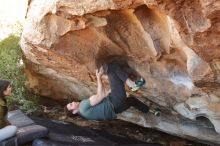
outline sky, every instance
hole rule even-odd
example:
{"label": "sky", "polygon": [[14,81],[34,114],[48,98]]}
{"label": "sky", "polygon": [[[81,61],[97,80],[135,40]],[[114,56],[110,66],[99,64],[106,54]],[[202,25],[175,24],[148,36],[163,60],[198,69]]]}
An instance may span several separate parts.
{"label": "sky", "polygon": [[27,5],[28,0],[0,0],[0,23],[13,23],[17,21],[23,21],[25,17]]}
{"label": "sky", "polygon": [[18,22],[21,24],[23,24],[24,23],[27,7],[28,0],[0,0],[0,40],[1,40],[5,38],[12,33],[14,33],[15,29],[14,27],[11,27]]}

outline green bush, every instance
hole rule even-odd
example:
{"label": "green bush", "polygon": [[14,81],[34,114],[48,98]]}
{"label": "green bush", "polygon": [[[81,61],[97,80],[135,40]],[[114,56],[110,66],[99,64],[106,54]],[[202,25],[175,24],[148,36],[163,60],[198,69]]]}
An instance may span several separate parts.
{"label": "green bush", "polygon": [[[7,100],[8,105],[10,109],[18,109],[18,108],[22,110],[28,114],[30,114],[38,110],[39,108],[37,102],[37,96],[32,94],[28,92],[27,88],[25,86],[26,78],[24,74],[23,73],[23,66],[21,62],[22,54],[19,44],[20,37],[19,37],[15,35],[10,35],[10,36],[0,42],[0,78],[2,79],[6,79],[10,81],[11,81],[13,88],[13,92],[12,96],[8,97]],[[32,97],[29,100],[28,97]]]}

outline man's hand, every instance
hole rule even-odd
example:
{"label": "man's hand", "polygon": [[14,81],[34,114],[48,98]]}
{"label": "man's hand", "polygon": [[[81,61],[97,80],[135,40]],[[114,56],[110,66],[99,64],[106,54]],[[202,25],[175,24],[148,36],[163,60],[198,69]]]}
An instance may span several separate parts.
{"label": "man's hand", "polygon": [[96,74],[97,78],[101,78],[104,73],[104,70],[102,65],[99,70],[97,68],[96,70]]}
{"label": "man's hand", "polygon": [[102,65],[99,70],[97,68],[96,70],[97,82],[98,86],[97,90],[97,94],[92,96],[89,98],[91,106],[94,106],[101,102],[106,96],[105,93],[105,89],[104,91],[103,86],[101,78],[104,73],[104,70]]}

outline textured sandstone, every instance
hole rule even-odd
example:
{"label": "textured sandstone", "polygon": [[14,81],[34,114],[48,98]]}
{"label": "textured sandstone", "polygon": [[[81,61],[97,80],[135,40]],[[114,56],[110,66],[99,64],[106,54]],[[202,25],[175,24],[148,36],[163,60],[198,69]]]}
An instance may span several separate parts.
{"label": "textured sandstone", "polygon": [[[197,0],[193,1],[181,0],[104,0],[56,0],[44,1],[32,0],[30,3],[27,18],[22,37],[21,46],[25,57],[26,71],[29,81],[29,87],[44,96],[60,100],[64,100],[68,98],[81,99],[86,98],[96,92],[96,82],[94,70],[97,62],[112,60],[116,60],[123,65],[129,71],[134,74],[143,76],[147,80],[147,84],[142,90],[134,94],[141,100],[147,100],[157,104],[158,107],[162,109],[164,113],[169,115],[158,118],[156,124],[150,124],[156,117],[150,117],[132,110],[121,114],[119,118],[136,123],[145,127],[153,127],[169,133],[175,134],[183,137],[202,140],[220,144],[219,138],[220,130],[220,58],[220,1],[216,0]],[[203,117],[209,120],[199,120]],[[131,117],[136,117],[139,121],[135,120]],[[186,125],[184,121],[191,123]],[[206,134],[201,135],[205,130]],[[209,126],[211,122],[214,126]],[[108,88],[106,79],[106,88]]]}

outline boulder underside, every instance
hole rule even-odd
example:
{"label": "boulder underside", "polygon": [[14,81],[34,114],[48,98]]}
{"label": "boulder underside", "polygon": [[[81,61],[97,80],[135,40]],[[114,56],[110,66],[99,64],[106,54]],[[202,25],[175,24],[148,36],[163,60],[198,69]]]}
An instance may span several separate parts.
{"label": "boulder underside", "polygon": [[[151,102],[155,106],[161,109],[162,113],[161,117],[155,117],[149,114],[145,114],[138,112],[132,108],[119,115],[118,118],[146,127],[156,128],[162,131],[183,137],[211,144],[220,144],[220,47],[220,2],[216,0],[200,0],[196,1],[178,0],[174,1],[170,0],[126,0],[122,1],[118,0],[84,0],[78,1],[60,0],[42,1],[32,0],[29,4],[26,22],[22,36],[21,45],[24,54],[25,70],[28,77],[28,87],[43,96],[50,97],[57,100],[64,100],[71,99],[80,100],[88,97],[96,92],[96,82],[95,69],[97,64],[114,60],[123,66],[128,72],[134,76],[141,76],[145,78],[147,82],[143,88],[136,93],[131,93],[141,100],[146,103]],[[109,88],[107,80],[105,80],[105,87]]]}

